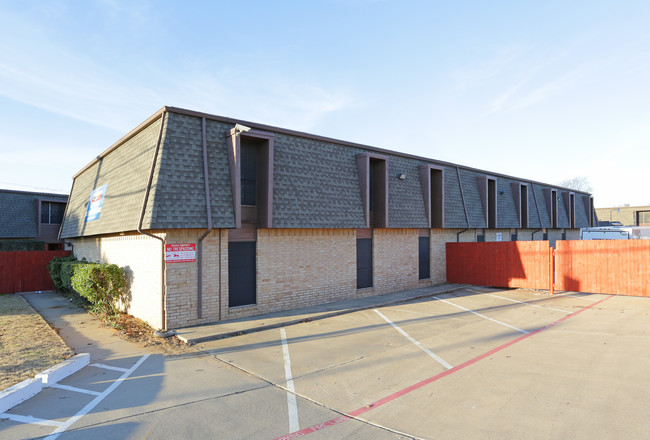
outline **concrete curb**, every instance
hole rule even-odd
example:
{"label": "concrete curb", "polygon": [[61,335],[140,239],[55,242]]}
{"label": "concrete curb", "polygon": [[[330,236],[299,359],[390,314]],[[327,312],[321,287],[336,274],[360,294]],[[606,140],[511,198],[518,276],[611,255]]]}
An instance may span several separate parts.
{"label": "concrete curb", "polygon": [[90,353],[82,353],[76,355],[69,359],[36,375],[36,379],[42,379],[43,386],[48,387],[74,373],[90,363]]}
{"label": "concrete curb", "polygon": [[4,413],[6,411],[39,393],[42,389],[42,379],[32,378],[23,381],[15,385],[0,392],[0,413]]}
{"label": "concrete curb", "polygon": [[70,375],[89,364],[91,356],[87,353],[82,353],[60,363],[55,366],[37,374],[34,378],[26,380],[4,390],[0,392],[0,414],[27,400],[40,392],[44,386],[50,386]]}
{"label": "concrete curb", "polygon": [[427,292],[407,298],[401,298],[368,305],[364,305],[336,311],[326,312],[312,316],[291,320],[283,321],[271,324],[205,336],[193,338],[187,338],[179,334],[175,334],[179,339],[185,343],[191,345],[199,343],[228,338],[256,332],[294,325],[305,322],[313,321],[369,309],[413,301],[416,300],[452,292],[463,289],[470,285],[456,285],[434,292]]}

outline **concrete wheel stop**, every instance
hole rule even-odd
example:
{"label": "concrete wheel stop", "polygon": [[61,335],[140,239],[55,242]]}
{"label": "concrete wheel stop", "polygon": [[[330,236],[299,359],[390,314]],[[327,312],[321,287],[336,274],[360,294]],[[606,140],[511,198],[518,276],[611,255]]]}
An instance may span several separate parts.
{"label": "concrete wheel stop", "polygon": [[37,374],[34,378],[25,380],[0,392],[0,414],[27,400],[40,392],[43,387],[49,387],[79,370],[89,364],[90,360],[90,354],[86,353],[82,353],[74,356],[42,372]]}

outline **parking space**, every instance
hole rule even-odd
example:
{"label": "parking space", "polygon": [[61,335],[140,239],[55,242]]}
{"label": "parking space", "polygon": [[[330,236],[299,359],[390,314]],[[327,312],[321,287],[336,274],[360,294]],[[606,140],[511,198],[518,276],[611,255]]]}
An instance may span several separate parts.
{"label": "parking space", "polygon": [[[647,416],[647,411],[617,392],[633,388],[629,380],[641,381],[650,363],[637,349],[635,342],[649,342],[644,320],[650,307],[645,299],[591,294],[562,294],[550,296],[547,292],[496,289],[476,287],[449,294],[288,327],[284,331],[290,360],[292,387],[297,395],[297,408],[300,429],[291,429],[283,439],[310,434],[317,438],[344,438],[348,435],[346,425],[351,417],[400,435],[416,438],[554,438],[558,437],[587,438],[604,429],[629,434],[631,428],[621,427],[612,415],[631,421],[630,410],[636,417]],[[283,351],[278,329],[204,344],[202,349],[247,371],[285,387],[286,360]],[[312,424],[300,418],[301,405],[315,402],[342,415]],[[616,359],[626,363],[625,367],[618,365]]]}
{"label": "parking space", "polygon": [[372,439],[443,438],[483,439],[488,438],[643,438],[650,429],[649,402],[645,385],[650,367],[650,302],[645,298],[570,293],[551,295],[546,292],[472,287],[450,293],[200,344],[195,353],[172,357],[124,350],[129,355],[96,357],[90,365],[0,416],[0,435],[3,439],[42,438],[193,438],[266,439],[303,437]]}

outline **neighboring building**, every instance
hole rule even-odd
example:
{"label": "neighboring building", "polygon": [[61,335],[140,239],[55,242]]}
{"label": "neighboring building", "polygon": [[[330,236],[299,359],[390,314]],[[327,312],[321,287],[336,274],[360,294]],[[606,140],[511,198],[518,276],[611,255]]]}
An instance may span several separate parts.
{"label": "neighboring building", "polygon": [[58,235],[64,215],[66,204],[68,199],[67,195],[0,189],[0,250],[21,250],[25,249],[52,250],[63,250],[64,246],[63,242],[59,240]]}
{"label": "neighboring building", "polygon": [[95,261],[106,261],[125,267],[131,279],[127,310],[155,327],[175,328],[438,284],[446,282],[445,243],[459,241],[540,240],[579,239],[580,228],[594,225],[593,197],[587,193],[429,159],[275,127],[169,107],[164,107],[104,152],[76,174],[60,237],[73,242],[75,255]]}
{"label": "neighboring building", "polygon": [[650,206],[621,206],[623,207],[597,208],[595,210],[601,225],[604,226],[614,225],[627,226],[650,226]]}

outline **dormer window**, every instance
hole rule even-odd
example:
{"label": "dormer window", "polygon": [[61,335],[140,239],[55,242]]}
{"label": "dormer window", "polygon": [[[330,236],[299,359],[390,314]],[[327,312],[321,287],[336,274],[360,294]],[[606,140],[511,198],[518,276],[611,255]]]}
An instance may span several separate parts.
{"label": "dormer window", "polygon": [[356,159],[359,176],[360,189],[365,218],[366,227],[383,228],[388,228],[388,167],[387,156],[371,153],[357,154]]}
{"label": "dormer window", "polygon": [[273,161],[274,139],[273,133],[252,129],[242,132],[233,127],[227,137],[228,143],[228,152],[236,227],[241,228],[242,222],[256,225],[261,228],[272,228],[273,174]]}
{"label": "dormer window", "polygon": [[421,165],[419,169],[422,192],[429,228],[444,228],[444,169],[429,165]]}
{"label": "dormer window", "polygon": [[481,198],[481,201],[483,205],[487,228],[497,228],[497,190],[496,179],[485,176],[477,177],[477,181]]}

